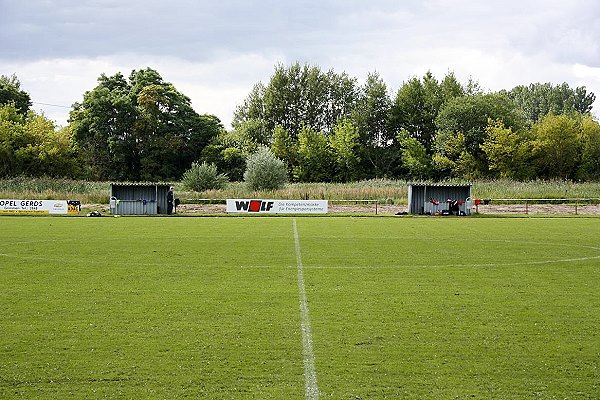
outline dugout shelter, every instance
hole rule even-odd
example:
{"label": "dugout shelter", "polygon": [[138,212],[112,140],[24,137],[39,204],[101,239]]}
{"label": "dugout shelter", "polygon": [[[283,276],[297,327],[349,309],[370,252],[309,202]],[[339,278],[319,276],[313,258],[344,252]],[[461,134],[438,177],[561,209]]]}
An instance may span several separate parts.
{"label": "dugout shelter", "polygon": [[110,188],[110,210],[112,215],[146,215],[167,214],[167,194],[171,185],[166,183],[111,183]]}
{"label": "dugout shelter", "polygon": [[433,215],[470,215],[473,204],[471,197],[471,184],[433,184],[417,183],[408,185],[408,214]]}

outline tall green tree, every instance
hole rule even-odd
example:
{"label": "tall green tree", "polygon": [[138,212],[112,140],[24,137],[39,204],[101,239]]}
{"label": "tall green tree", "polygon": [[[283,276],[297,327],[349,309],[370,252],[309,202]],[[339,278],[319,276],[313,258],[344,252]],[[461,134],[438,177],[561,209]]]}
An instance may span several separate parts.
{"label": "tall green tree", "polygon": [[17,151],[22,148],[26,147],[31,141],[26,135],[24,126],[25,122],[25,117],[18,110],[13,102],[4,105],[0,105],[0,177],[6,177],[20,174],[22,170],[22,166],[20,160],[17,156]]}
{"label": "tall green tree", "polygon": [[335,173],[333,177],[333,181],[346,182],[357,179],[359,172],[357,168],[361,159],[358,154],[359,142],[359,134],[358,130],[348,118],[340,121],[334,126],[332,135],[329,136],[329,144],[335,165]]}
{"label": "tall green tree", "polygon": [[243,175],[246,168],[246,161],[249,155],[255,152],[261,145],[257,143],[245,132],[242,125],[239,125],[237,130],[227,131],[223,130],[211,140],[211,141],[203,150],[201,156],[201,160],[210,164],[216,165],[219,171],[225,171],[230,180],[235,181],[239,181],[243,180]]}
{"label": "tall green tree", "polygon": [[577,112],[582,114],[589,113],[595,100],[595,93],[588,92],[584,86],[573,89],[566,83],[558,85],[554,85],[550,83],[533,83],[527,86],[521,85],[514,88],[506,93],[524,114],[530,123],[536,123],[542,118],[550,113],[557,115]]}
{"label": "tall green tree", "polygon": [[54,123],[43,116],[30,111],[26,115],[22,115],[13,102],[0,106],[0,177],[17,176],[15,175],[63,177],[74,178],[78,176],[78,166],[75,155],[75,150],[72,144],[72,135],[69,127],[58,129]]}
{"label": "tall green tree", "polygon": [[581,161],[577,173],[577,179],[600,181],[600,124],[589,115],[582,116],[581,125],[581,132],[580,136],[581,146]]}
{"label": "tall green tree", "polygon": [[429,153],[432,149],[436,130],[436,119],[442,107],[451,100],[464,94],[464,90],[452,73],[448,74],[440,84],[429,70],[421,80],[415,77],[402,85],[397,94],[391,112],[391,130],[396,133],[402,130],[408,132],[409,136],[420,142]]}
{"label": "tall green tree", "polygon": [[20,114],[25,115],[28,113],[32,104],[28,93],[21,89],[20,82],[15,74],[10,76],[0,75],[0,105],[4,105],[9,103],[13,103]]}
{"label": "tall green tree", "polygon": [[279,125],[275,127],[273,135],[273,143],[271,149],[274,155],[280,159],[286,164],[288,171],[288,177],[294,177],[294,171],[298,166],[298,141],[293,139],[287,130]]}
{"label": "tall green tree", "polygon": [[357,102],[352,114],[353,125],[358,129],[360,146],[359,153],[361,160],[360,168],[363,176],[384,176],[389,174],[392,166],[396,163],[398,153],[394,154],[394,141],[393,132],[389,127],[389,120],[392,103],[385,83],[377,73],[372,73],[367,76],[365,84],[360,88]]}
{"label": "tall green tree", "polygon": [[523,129],[524,123],[522,115],[514,104],[506,95],[493,93],[489,94],[480,94],[455,98],[448,102],[440,111],[436,119],[437,130],[436,137],[436,148],[438,152],[445,147],[450,137],[460,135],[464,136],[464,150],[467,154],[461,154],[460,158],[463,162],[463,169],[469,168],[468,173],[477,176],[485,175],[489,171],[485,154],[481,147],[487,136],[487,129],[489,121],[501,121],[504,126],[515,131]]}
{"label": "tall green tree", "polygon": [[227,132],[223,130],[212,139],[208,146],[206,146],[201,156],[202,161],[214,164],[222,171],[227,171],[229,178],[235,181],[239,181],[243,179],[243,174],[246,169],[246,161],[249,156],[257,151],[259,147],[266,147],[270,145],[273,140],[273,132],[268,129],[265,125],[265,121],[260,119],[251,119],[246,121],[242,121],[234,124],[234,130]]}
{"label": "tall green tree", "polygon": [[413,137],[406,130],[402,130],[398,133],[397,138],[401,152],[401,159],[403,168],[407,170],[409,177],[419,179],[428,179],[432,174],[432,160],[423,144]]}
{"label": "tall green tree", "polygon": [[265,94],[266,88],[262,82],[259,82],[254,85],[248,96],[244,99],[243,104],[235,108],[232,123],[233,128],[237,129],[239,125],[247,121],[256,120],[267,122],[267,119],[265,109]]}
{"label": "tall green tree", "polygon": [[84,168],[85,176],[92,179],[113,179],[122,180],[140,178],[140,158],[138,153],[134,127],[139,117],[136,107],[137,96],[132,96],[130,84],[120,72],[110,77],[103,74],[98,78],[98,86],[92,90],[84,94],[83,102],[74,104],[74,108],[70,114],[70,122],[79,151],[80,160]]}
{"label": "tall green tree", "polygon": [[523,180],[532,178],[534,173],[532,169],[531,162],[532,143],[529,137],[525,134],[521,132],[515,132],[510,128],[506,128],[501,121],[491,121],[487,128],[487,136],[480,148],[485,152],[492,177],[506,178]]}
{"label": "tall green tree", "polygon": [[318,132],[307,126],[303,127],[298,135],[298,165],[294,171],[297,179],[303,182],[331,182],[333,179],[332,171],[334,171],[335,163],[330,144],[326,136],[322,132]]}
{"label": "tall green tree", "polygon": [[250,94],[236,110],[233,122],[234,127],[246,121],[253,120],[263,120],[268,130],[272,132],[276,126],[280,126],[288,132],[295,140],[303,126],[308,126],[315,130],[330,132],[340,118],[349,117],[354,107],[357,95],[356,81],[345,73],[339,74],[333,71],[323,72],[319,67],[295,63],[288,67],[279,64],[267,85],[257,84]]}
{"label": "tall green tree", "polygon": [[445,132],[438,135],[436,143],[436,151],[432,157],[432,167],[434,178],[438,179],[449,178],[454,178],[471,179],[480,177],[481,167],[478,161],[467,149],[465,135],[461,132]]}
{"label": "tall green tree", "polygon": [[513,103],[504,94],[491,94],[459,97],[455,98],[449,102],[441,109],[436,121],[438,132],[462,132],[465,137],[465,144],[467,151],[474,155],[481,153],[480,146],[485,139],[487,126],[489,120],[496,121],[501,121],[507,127],[517,130],[522,129],[524,125],[523,119],[520,113]]}
{"label": "tall green tree", "polygon": [[87,167],[86,176],[96,179],[137,180],[161,180],[179,178],[198,157],[202,150],[223,127],[215,116],[200,116],[192,109],[190,99],[181,93],[169,82],[165,82],[157,71],[148,68],[141,70],[133,70],[128,79],[119,73],[110,77],[102,74],[98,80],[98,86],[85,94],[82,103],[76,103],[70,117],[82,161]]}
{"label": "tall green tree", "polygon": [[580,118],[576,115],[558,115],[548,114],[532,127],[532,132],[534,137],[533,148],[533,152],[538,170],[538,177],[548,178],[571,179],[575,178],[578,165],[580,161],[581,147],[581,123]]}

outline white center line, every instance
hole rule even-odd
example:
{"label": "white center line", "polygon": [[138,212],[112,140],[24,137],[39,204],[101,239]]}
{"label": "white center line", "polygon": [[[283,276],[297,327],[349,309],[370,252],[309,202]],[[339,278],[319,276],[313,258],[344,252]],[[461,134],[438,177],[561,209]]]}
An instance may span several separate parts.
{"label": "white center line", "polygon": [[308,306],[304,282],[303,265],[301,255],[301,251],[296,219],[293,219],[293,226],[298,275],[298,283],[300,302],[301,324],[303,348],[305,383],[305,395],[307,400],[314,400],[319,399],[319,392],[317,383],[313,345]]}

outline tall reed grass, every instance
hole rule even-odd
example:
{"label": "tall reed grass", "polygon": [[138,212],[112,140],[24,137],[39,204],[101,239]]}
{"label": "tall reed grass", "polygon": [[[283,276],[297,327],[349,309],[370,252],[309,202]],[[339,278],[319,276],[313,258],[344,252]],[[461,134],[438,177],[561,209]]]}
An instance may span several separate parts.
{"label": "tall reed grass", "polygon": [[351,183],[292,183],[279,190],[267,191],[249,191],[243,183],[239,182],[231,183],[223,190],[214,190],[202,192],[179,192],[178,196],[182,198],[191,199],[259,198],[288,199],[316,199],[339,200],[376,200],[389,203],[399,204],[407,199],[407,181],[381,180],[370,180]]}
{"label": "tall reed grass", "polygon": [[[407,204],[409,181],[401,180],[374,179],[350,183],[292,183],[279,190],[271,191],[249,191],[243,183],[237,182],[229,183],[223,190],[212,190],[201,192],[182,191],[183,185],[174,182],[178,198],[192,202],[198,199],[208,199],[217,200],[229,198],[317,199],[338,200],[377,200],[382,203],[393,204]],[[56,199],[79,200],[85,204],[108,204],[110,182],[94,182],[60,179],[19,177],[0,180],[0,198],[33,199]],[[472,193],[474,198],[507,199],[527,199],[596,198],[600,197],[600,182],[589,182],[583,183],[557,180],[520,182],[508,180],[473,181]]]}
{"label": "tall reed grass", "polygon": [[9,199],[44,199],[53,200],[57,199],[68,200],[79,200],[83,203],[92,204],[101,204],[108,203],[109,199],[109,183],[105,182],[94,182],[78,180],[47,178],[38,178],[16,177],[17,178],[4,179],[0,180],[0,198]]}

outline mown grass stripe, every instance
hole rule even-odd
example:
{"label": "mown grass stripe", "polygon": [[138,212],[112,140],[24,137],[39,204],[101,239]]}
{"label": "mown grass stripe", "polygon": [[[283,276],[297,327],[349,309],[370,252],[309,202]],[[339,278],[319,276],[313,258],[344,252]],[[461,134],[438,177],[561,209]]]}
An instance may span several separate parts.
{"label": "mown grass stripe", "polygon": [[307,297],[305,289],[303,267],[300,243],[297,227],[296,219],[293,219],[293,227],[298,276],[298,284],[300,300],[301,326],[303,347],[305,382],[305,395],[307,400],[315,400],[319,398],[319,390],[318,390],[312,337]]}

